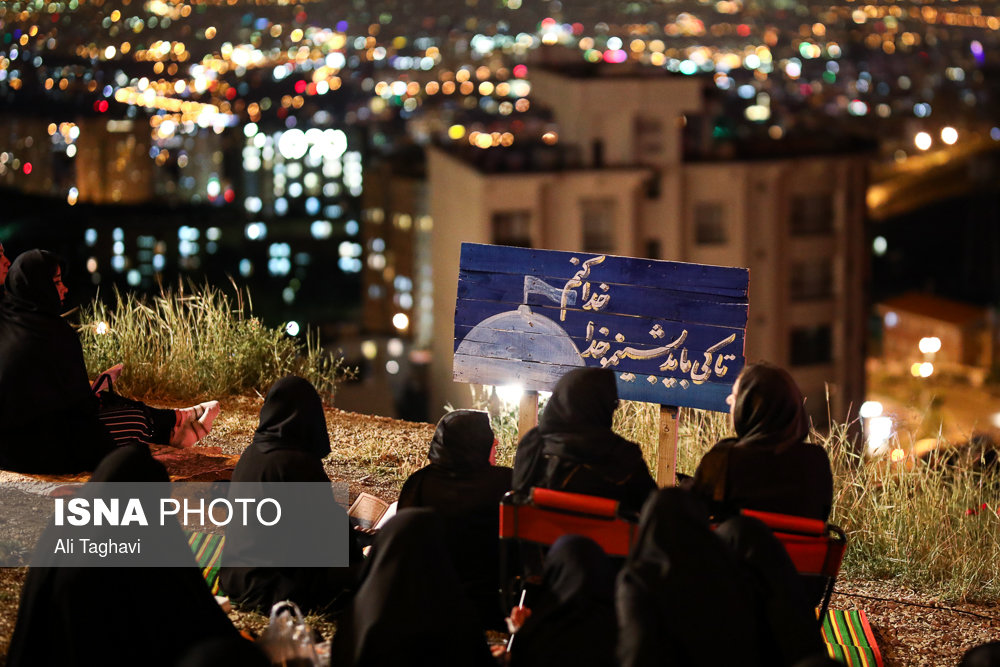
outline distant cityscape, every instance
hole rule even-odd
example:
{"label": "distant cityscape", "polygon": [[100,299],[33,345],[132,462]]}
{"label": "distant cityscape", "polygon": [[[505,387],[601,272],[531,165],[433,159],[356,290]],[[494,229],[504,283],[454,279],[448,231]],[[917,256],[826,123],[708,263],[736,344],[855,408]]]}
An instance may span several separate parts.
{"label": "distant cityscape", "polygon": [[[399,342],[422,364],[442,336],[447,297],[435,304],[442,264],[441,240],[481,229],[482,241],[551,247],[585,245],[566,215],[547,213],[542,195],[535,206],[468,205],[468,227],[434,202],[474,195],[434,180],[448,155],[487,175],[641,168],[622,202],[591,198],[581,223],[605,252],[661,258],[752,265],[756,260],[735,229],[755,230],[754,211],[694,195],[695,164],[788,164],[776,185],[802,175],[802,201],[775,199],[776,220],[829,218],[838,251],[812,268],[789,268],[757,313],[759,328],[777,307],[779,324],[796,327],[781,303],[836,299],[849,321],[781,336],[785,343],[758,351],[790,364],[796,353],[837,368],[847,403],[863,393],[863,369],[843,370],[844,359],[862,364],[872,303],[913,287],[996,307],[1000,276],[988,259],[999,249],[996,146],[1000,147],[1000,5],[959,2],[894,3],[698,2],[431,2],[68,1],[0,2],[0,185],[6,196],[0,236],[12,255],[27,247],[48,246],[68,257],[78,303],[117,288],[151,292],[182,279],[248,286],[257,312],[272,324],[289,323],[291,336],[315,326],[331,341],[356,340],[351,356],[392,374],[415,373]],[[630,102],[597,97],[572,120],[553,95],[551,71],[576,80],[633,78],[681,82],[697,102],[670,111],[645,87]],[[687,247],[652,229],[657,224],[693,230]],[[628,232],[623,246],[597,237],[601,225]],[[956,220],[943,243],[928,242],[944,216]],[[769,237],[781,248],[784,224],[777,222]],[[647,214],[628,201],[660,201]],[[805,384],[822,385],[819,367]],[[797,171],[808,157],[816,171]]]}

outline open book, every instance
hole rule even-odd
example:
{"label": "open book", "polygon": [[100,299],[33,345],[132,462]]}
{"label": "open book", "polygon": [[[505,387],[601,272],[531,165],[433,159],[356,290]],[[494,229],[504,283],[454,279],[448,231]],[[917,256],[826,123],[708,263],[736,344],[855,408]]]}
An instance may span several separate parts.
{"label": "open book", "polygon": [[378,530],[396,513],[397,502],[390,504],[375,496],[361,491],[347,513],[353,519],[352,524],[356,524],[362,528]]}

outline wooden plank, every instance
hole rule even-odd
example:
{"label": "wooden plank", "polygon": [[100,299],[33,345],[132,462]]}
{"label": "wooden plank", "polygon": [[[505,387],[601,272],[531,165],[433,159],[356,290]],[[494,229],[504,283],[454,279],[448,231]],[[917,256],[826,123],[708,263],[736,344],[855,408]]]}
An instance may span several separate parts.
{"label": "wooden plank", "polygon": [[[685,384],[673,377],[642,375],[616,372],[618,394],[621,399],[722,411],[727,411],[726,398],[731,390],[733,376],[727,381],[706,382],[699,385],[689,381]],[[543,391],[551,391],[562,375],[579,366],[529,362],[513,359],[488,359],[460,354],[455,354],[454,381],[498,385],[514,384]]]}
{"label": "wooden plank", "polygon": [[674,486],[676,482],[676,465],[679,424],[678,410],[676,406],[661,405],[659,415],[658,443],[656,473],[657,484],[661,487]]}
{"label": "wooden plank", "polygon": [[[593,317],[620,315],[652,318],[745,328],[748,315],[748,303],[728,297],[711,297],[654,288],[594,284],[586,289],[570,290],[575,305],[566,305],[565,310],[589,315]],[[562,318],[563,307],[544,294],[530,292],[525,296],[523,288],[519,288],[513,280],[509,280],[505,290],[491,284],[485,287],[467,282],[460,282],[458,288],[458,301],[464,305],[477,301],[487,304],[500,304],[515,309],[524,303],[534,309],[545,308]],[[608,297],[600,308],[595,308],[591,298],[582,299],[584,290],[591,297]],[[608,287],[607,292],[601,289],[602,285]],[[501,277],[493,276],[498,282]]]}
{"label": "wooden plank", "polygon": [[[491,300],[513,302],[522,302],[526,291],[540,303],[545,302],[542,295],[551,293],[550,303],[558,302],[558,296],[572,277],[572,273],[555,276],[538,276],[516,273],[492,273],[470,268],[459,270],[458,295],[461,299],[467,293],[481,295],[476,297]],[[611,291],[628,290],[656,300],[665,297],[747,305],[746,295],[713,294],[676,287],[669,283],[639,284],[624,284],[607,281],[600,272],[601,267],[596,267],[585,282],[591,283],[591,289],[594,293],[601,284],[607,284]],[[581,286],[570,285],[570,291],[581,292]],[[526,288],[523,277],[518,281],[518,276],[529,276]]]}
{"label": "wooden plank", "polygon": [[[481,359],[480,366],[503,361],[552,364],[569,367],[582,366],[608,367],[617,372],[642,378],[653,376],[664,379],[672,378],[675,382],[687,381],[694,384],[702,384],[708,382],[719,382],[729,386],[737,374],[729,371],[738,358],[737,354],[726,354],[726,347],[715,353],[704,351],[692,352],[683,347],[655,359],[631,359],[627,357],[617,358],[613,347],[601,358],[572,356],[561,351],[554,353],[551,343],[565,346],[565,340],[551,336],[518,334],[492,339],[485,336],[478,341],[479,333],[469,333],[456,348],[454,354]],[[608,363],[609,357],[618,363]],[[618,351],[633,349],[626,347]],[[733,352],[739,351],[734,347]]]}
{"label": "wooden plank", "polygon": [[609,284],[636,285],[670,285],[673,289],[743,297],[747,295],[749,278],[747,269],[605,255],[519,248],[502,246],[462,243],[460,267],[493,273],[571,278],[588,261],[602,256],[607,259],[591,268],[595,276],[599,267],[600,280]]}
{"label": "wooden plank", "polygon": [[613,348],[628,346],[652,350],[672,343],[683,336],[682,346],[693,352],[704,352],[731,336],[733,340],[727,347],[727,351],[737,350],[741,355],[743,350],[744,329],[740,327],[718,327],[694,323],[681,323],[667,320],[621,316],[594,317],[575,313],[567,313],[566,321],[560,322],[552,311],[532,307],[529,312],[522,311],[523,317],[518,317],[518,311],[498,311],[481,302],[475,302],[470,306],[464,301],[456,315],[455,338],[460,341],[476,332],[471,340],[484,340],[504,332],[514,332],[537,336],[550,336],[570,339],[580,355],[589,348],[592,341],[606,341]]}

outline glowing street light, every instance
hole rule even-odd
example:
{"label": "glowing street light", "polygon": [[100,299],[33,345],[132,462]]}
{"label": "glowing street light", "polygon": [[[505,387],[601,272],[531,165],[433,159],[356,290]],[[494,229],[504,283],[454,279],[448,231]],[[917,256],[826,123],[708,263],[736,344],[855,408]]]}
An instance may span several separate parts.
{"label": "glowing street light", "polygon": [[932,139],[930,134],[926,132],[919,132],[914,139],[914,143],[917,148],[922,151],[928,150],[932,144]]}
{"label": "glowing street light", "polygon": [[941,340],[937,337],[925,337],[920,339],[918,346],[921,353],[926,354],[933,354],[937,352],[941,349]]}
{"label": "glowing street light", "polygon": [[883,411],[883,407],[881,403],[877,401],[866,401],[861,405],[859,413],[862,418],[870,419],[881,416]]}
{"label": "glowing street light", "polygon": [[893,422],[891,417],[883,416],[878,416],[870,419],[867,425],[868,429],[868,448],[869,454],[874,455],[880,454],[884,452],[887,444],[893,433]]}
{"label": "glowing street light", "polygon": [[948,126],[941,129],[940,135],[943,142],[948,145],[954,145],[958,139],[958,132],[955,128]]}

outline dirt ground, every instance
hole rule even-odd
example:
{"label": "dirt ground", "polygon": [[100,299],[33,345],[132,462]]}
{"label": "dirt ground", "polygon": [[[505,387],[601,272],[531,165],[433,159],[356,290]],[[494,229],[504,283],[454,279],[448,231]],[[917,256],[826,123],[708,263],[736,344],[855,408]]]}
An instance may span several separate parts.
{"label": "dirt ground", "polygon": [[[862,609],[867,613],[887,666],[956,666],[966,649],[989,641],[1000,640],[1000,604],[943,604],[930,596],[895,585],[891,582],[844,579],[838,582],[831,606],[844,609]],[[345,412],[331,408],[326,412],[333,451],[324,464],[332,479],[349,484],[351,499],[364,490],[389,502],[394,501],[405,476],[422,465],[434,426]],[[237,398],[223,401],[223,411],[203,445],[220,447],[229,453],[238,453],[249,443],[257,422],[260,398]],[[19,596],[26,572],[25,568],[0,568],[0,667],[4,663],[17,612]],[[231,617],[238,627],[258,633],[266,626],[266,619],[258,614],[232,612]],[[310,622],[328,639],[335,627],[323,619],[310,617]]]}

